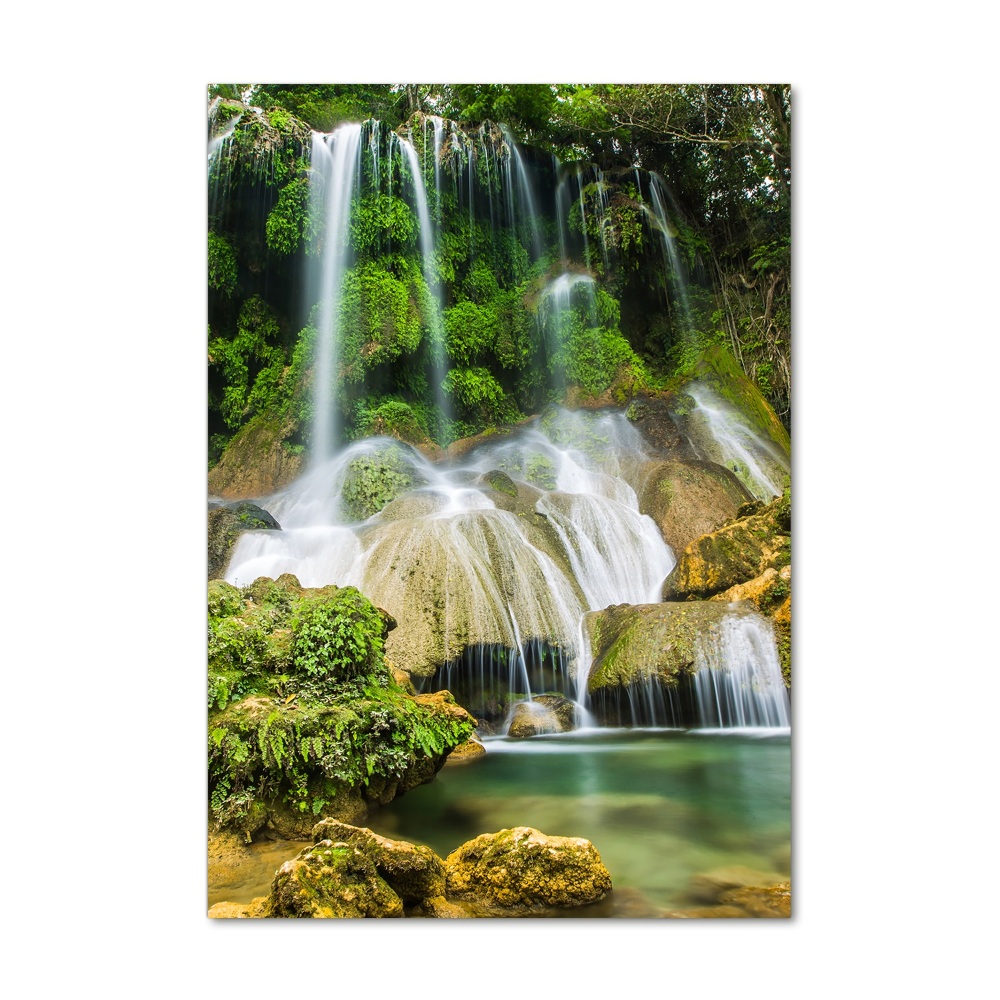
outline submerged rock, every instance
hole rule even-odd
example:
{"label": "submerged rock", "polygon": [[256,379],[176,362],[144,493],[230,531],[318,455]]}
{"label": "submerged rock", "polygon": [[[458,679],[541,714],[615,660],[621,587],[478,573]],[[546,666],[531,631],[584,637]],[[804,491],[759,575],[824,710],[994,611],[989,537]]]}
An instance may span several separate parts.
{"label": "submerged rock", "polygon": [[576,907],[601,900],[612,888],[611,878],[593,844],[586,839],[549,836],[527,826],[482,835],[464,844],[445,859],[448,898],[469,899],[489,907],[527,911],[550,907]]}
{"label": "submerged rock", "polygon": [[208,514],[208,580],[220,578],[224,574],[236,541],[242,532],[248,530],[280,530],[281,526],[266,510],[251,502],[243,501],[210,508]]}
{"label": "submerged rock", "polygon": [[697,874],[691,877],[685,894],[692,902],[705,903],[716,903],[727,902],[724,897],[736,890],[772,886],[785,881],[781,874],[774,872],[764,872],[740,865],[733,865]]}
{"label": "submerged rock", "polygon": [[677,563],[664,582],[662,589],[662,600],[671,601],[710,597],[760,576],[769,568],[780,569],[790,564],[790,501],[787,493],[756,513],[740,518],[691,542],[680,555]]}
{"label": "submerged rock", "polygon": [[522,702],[515,706],[507,735],[514,738],[525,738],[537,735],[568,732],[576,728],[576,704],[561,696],[547,695],[539,695],[529,702]]}
{"label": "submerged rock", "polygon": [[658,461],[648,463],[643,467],[637,493],[640,512],[653,518],[667,543],[675,553],[681,552],[690,542],[707,533],[715,530],[735,516],[742,505],[753,498],[732,472],[714,463],[693,461]]}

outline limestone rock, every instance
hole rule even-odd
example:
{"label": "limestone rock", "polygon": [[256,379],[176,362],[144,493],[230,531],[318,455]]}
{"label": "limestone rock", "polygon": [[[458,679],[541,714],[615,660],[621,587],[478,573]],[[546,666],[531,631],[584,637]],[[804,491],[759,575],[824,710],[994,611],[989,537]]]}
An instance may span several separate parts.
{"label": "limestone rock", "polygon": [[265,529],[280,530],[280,525],[267,511],[255,504],[246,501],[212,507],[208,513],[208,580],[220,578],[224,573],[237,538],[243,531]]}
{"label": "limestone rock", "polygon": [[742,505],[753,498],[732,472],[711,462],[655,461],[643,466],[637,494],[640,512],[653,518],[667,543],[675,553],[681,552],[690,542],[716,529],[735,516]]}
{"label": "limestone rock", "polygon": [[769,568],[779,569],[790,564],[791,554],[789,497],[787,493],[755,514],[738,519],[691,542],[681,553],[677,563],[664,582],[662,590],[662,600],[671,601],[710,597],[760,576]]}
{"label": "limestone rock", "polygon": [[646,443],[655,453],[681,459],[694,459],[696,456],[673,411],[676,407],[673,395],[668,396],[637,399],[630,404],[626,412],[627,419],[638,429]]}
{"label": "limestone rock", "polygon": [[478,741],[474,739],[470,739],[456,747],[449,755],[445,762],[446,766],[457,763],[466,763],[479,759],[487,753],[486,748]]}
{"label": "limestone rock", "polygon": [[330,840],[345,843],[370,855],[379,874],[405,904],[445,895],[445,871],[443,862],[430,848],[383,837],[366,828],[351,826],[330,818],[315,825],[312,836],[318,841]]}
{"label": "limestone rock", "polygon": [[515,706],[507,736],[515,738],[524,738],[543,734],[569,732],[576,728],[576,704],[561,696],[541,695],[528,702],[522,702]]}
{"label": "limestone rock", "polygon": [[368,852],[345,843],[323,840],[282,865],[275,876],[268,899],[271,916],[283,917],[333,918],[338,917],[398,917],[403,915],[403,901],[378,874],[374,860]]}
{"label": "limestone rock", "polygon": [[720,602],[693,601],[689,602],[640,605],[619,605],[584,615],[584,626],[590,638],[593,660],[587,688],[592,695],[610,689],[623,688],[655,679],[666,685],[675,684],[680,675],[691,673],[695,667],[697,638],[702,632],[719,624],[726,617],[751,611],[749,606],[729,605]]}
{"label": "limestone rock", "polygon": [[473,900],[490,907],[528,911],[548,907],[576,907],[601,900],[612,887],[611,878],[593,844],[585,839],[549,836],[527,826],[482,835],[462,845],[445,860],[448,897]]}
{"label": "limestone rock", "polygon": [[219,462],[208,474],[208,488],[211,493],[228,500],[266,496],[275,492],[296,478],[303,468],[301,454],[294,454],[286,443],[295,431],[294,425],[271,414],[260,414],[239,430],[227,446]]}

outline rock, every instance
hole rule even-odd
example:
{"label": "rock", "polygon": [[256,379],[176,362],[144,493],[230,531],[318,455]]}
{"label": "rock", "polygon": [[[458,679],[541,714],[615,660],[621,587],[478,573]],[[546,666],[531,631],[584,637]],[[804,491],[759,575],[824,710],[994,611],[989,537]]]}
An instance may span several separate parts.
{"label": "rock", "polygon": [[750,611],[749,606],[732,606],[719,602],[693,601],[689,602],[640,605],[619,605],[584,615],[584,626],[590,638],[593,660],[588,681],[588,690],[592,696],[656,680],[667,686],[676,686],[678,678],[695,670],[697,637],[707,629],[717,626],[725,618]]}
{"label": "rock", "polygon": [[778,648],[782,671],[786,686],[790,685],[791,665],[791,565],[785,565],[779,571],[770,566],[759,576],[742,584],[738,584],[719,594],[713,596],[710,600],[722,602],[745,601],[753,605],[763,615],[771,619]]}
{"label": "rock", "polygon": [[403,915],[403,901],[378,874],[374,860],[368,852],[343,842],[323,840],[282,865],[275,875],[268,901],[270,915],[280,917],[334,918],[339,917],[399,917]]}
{"label": "rock", "polygon": [[243,904],[228,902],[219,902],[210,907],[207,916],[211,918],[260,918],[270,916],[267,897],[257,897],[248,904]]}
{"label": "rock", "polygon": [[225,449],[218,464],[208,472],[208,487],[210,492],[228,500],[268,496],[293,481],[302,470],[302,454],[294,454],[287,442],[295,430],[295,426],[283,418],[262,412],[236,433]]}
{"label": "rock", "polygon": [[345,843],[368,853],[374,861],[377,872],[405,904],[445,895],[445,874],[444,863],[430,848],[383,837],[368,829],[345,824],[328,818],[315,825],[312,835],[317,842],[328,840]]}
{"label": "rock", "polygon": [[527,911],[550,907],[575,907],[598,901],[612,889],[611,878],[593,844],[583,838],[551,837],[527,826],[482,835],[464,844],[445,859],[448,898],[469,899],[489,907]]}
{"label": "rock", "polygon": [[747,916],[773,918],[791,918],[791,899],[790,882],[786,881],[774,885],[746,887],[734,890],[723,894],[720,899],[721,904],[740,908]]}
{"label": "rock", "polygon": [[662,589],[662,600],[673,601],[694,598],[707,598],[762,575],[769,568],[780,569],[790,564],[790,500],[787,491],[784,496],[775,500],[757,513],[732,522],[691,542],[681,553],[677,563],[664,582]]}
{"label": "rock", "polygon": [[217,579],[223,575],[228,564],[236,540],[243,531],[264,529],[280,530],[280,525],[267,511],[255,504],[244,501],[211,508],[208,513],[208,579]]}
{"label": "rock", "polygon": [[386,444],[352,458],[346,468],[340,491],[340,504],[342,512],[352,520],[363,521],[382,510],[386,505],[400,497],[420,482],[414,467],[413,456],[404,446],[396,444]]}
{"label": "rock", "polygon": [[451,764],[464,763],[479,759],[487,753],[486,749],[483,744],[474,739],[470,739],[456,747],[447,758],[445,764],[447,766]]}
{"label": "rock", "polygon": [[697,874],[691,877],[685,894],[693,902],[712,904],[726,901],[722,898],[734,890],[751,887],[772,886],[779,883],[787,883],[783,876],[775,872],[763,872],[739,865],[733,865],[707,872]]}
{"label": "rock", "polygon": [[524,738],[543,734],[569,732],[576,728],[576,704],[561,696],[541,695],[528,702],[522,702],[515,706],[507,735],[514,738]]}
{"label": "rock", "polygon": [[629,420],[640,432],[646,444],[650,446],[655,453],[679,459],[693,459],[697,457],[681,427],[673,411],[677,407],[672,393],[662,397],[645,398],[634,400],[626,410],[626,415]]}
{"label": "rock", "polygon": [[709,462],[655,461],[642,466],[637,494],[640,512],[653,518],[667,543],[675,553],[681,552],[691,541],[718,528],[736,515],[741,506],[751,499],[751,495],[733,473],[719,465]]}

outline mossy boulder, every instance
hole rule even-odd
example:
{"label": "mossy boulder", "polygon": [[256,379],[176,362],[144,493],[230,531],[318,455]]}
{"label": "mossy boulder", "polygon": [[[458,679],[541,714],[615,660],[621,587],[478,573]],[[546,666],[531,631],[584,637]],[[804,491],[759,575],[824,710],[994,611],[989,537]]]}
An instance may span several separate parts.
{"label": "mossy boulder", "polygon": [[784,496],[775,500],[757,513],[737,519],[691,542],[680,555],[677,563],[663,584],[662,596],[665,601],[708,598],[761,575],[769,568],[779,570],[791,562],[790,499],[787,491]]}
{"label": "mossy boulder", "polygon": [[383,837],[366,828],[349,825],[333,819],[327,819],[314,826],[313,837],[318,843],[327,840],[344,843],[366,852],[372,857],[378,874],[406,904],[445,895],[445,870],[443,861],[430,848]]}
{"label": "mossy boulder", "polygon": [[277,917],[318,918],[372,917],[403,917],[403,901],[381,877],[370,852],[343,842],[323,840],[282,865],[275,876],[268,899],[269,915]]}
{"label": "mossy boulder", "polygon": [[640,512],[653,518],[667,543],[675,553],[679,553],[693,540],[716,529],[735,516],[741,506],[752,499],[751,495],[731,471],[711,462],[666,460],[647,463],[641,470],[637,491]]}
{"label": "mossy boulder", "polygon": [[563,697],[552,695],[538,695],[531,701],[522,702],[515,706],[507,735],[513,738],[525,738],[537,735],[568,732],[576,728],[576,704]]}
{"label": "mossy boulder", "polygon": [[387,444],[371,451],[359,455],[349,461],[341,487],[340,504],[342,514],[351,520],[362,521],[379,512],[388,504],[420,482],[409,457],[399,445]]}
{"label": "mossy boulder", "polygon": [[273,582],[263,577],[241,591],[221,582],[211,585],[209,627],[209,804],[217,828],[240,832],[246,840],[265,825],[287,838],[307,836],[318,817],[334,817],[350,823],[364,819],[371,804],[384,805],[396,796],[432,779],[451,750],[471,736],[476,723],[445,691],[413,697],[394,678],[383,649],[392,620],[352,587],[303,588],[288,574]]}
{"label": "mossy boulder", "polygon": [[588,690],[592,696],[645,684],[652,681],[668,686],[676,686],[681,678],[695,671],[698,637],[707,630],[717,628],[726,617],[751,612],[749,606],[732,606],[717,602],[694,601],[690,602],[640,605],[619,605],[586,614],[583,621],[590,640],[593,660],[588,680]]}
{"label": "mossy boulder", "polygon": [[530,911],[552,907],[577,907],[601,900],[612,888],[611,878],[592,842],[581,838],[549,836],[526,826],[482,835],[464,844],[445,859],[448,898],[470,899],[488,907],[504,910]]}
{"label": "mossy boulder", "polygon": [[208,580],[217,579],[224,575],[235,544],[241,533],[248,530],[281,530],[280,525],[269,512],[251,502],[246,501],[210,506],[208,513]]}
{"label": "mossy boulder", "polygon": [[226,499],[242,499],[266,496],[273,493],[292,482],[303,470],[303,456],[300,449],[289,443],[295,432],[297,425],[285,418],[266,411],[253,418],[238,431],[226,447],[219,461],[208,473],[208,488],[210,493]]}

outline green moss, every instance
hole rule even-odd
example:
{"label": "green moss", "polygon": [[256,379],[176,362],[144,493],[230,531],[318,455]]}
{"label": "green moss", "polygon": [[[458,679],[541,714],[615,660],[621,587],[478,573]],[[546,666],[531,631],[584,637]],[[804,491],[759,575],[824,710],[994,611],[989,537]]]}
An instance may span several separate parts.
{"label": "green moss", "polygon": [[221,292],[227,296],[231,296],[236,287],[238,272],[235,249],[224,236],[212,232],[208,233],[208,283],[209,287]]}
{"label": "green moss", "polygon": [[350,460],[340,495],[340,502],[343,513],[354,520],[364,520],[381,510],[385,505],[415,485],[412,469],[404,459],[397,447],[388,446]]}

